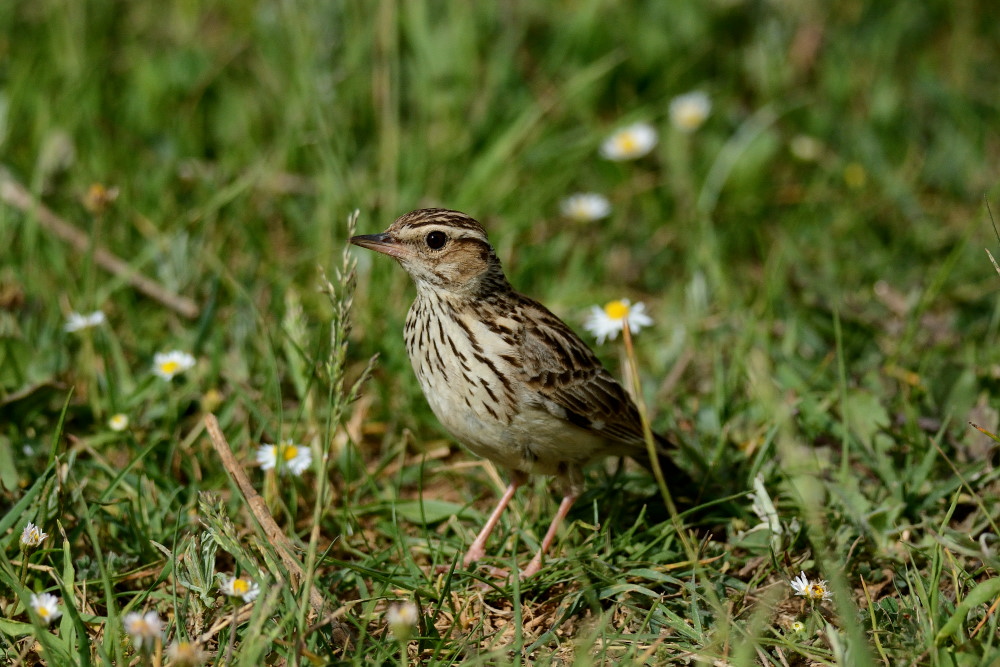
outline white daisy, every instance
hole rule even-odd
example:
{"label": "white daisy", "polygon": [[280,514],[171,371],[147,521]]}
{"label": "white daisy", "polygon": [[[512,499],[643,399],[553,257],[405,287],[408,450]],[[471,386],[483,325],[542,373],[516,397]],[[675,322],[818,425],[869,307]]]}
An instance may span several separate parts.
{"label": "white daisy", "polygon": [[252,602],[259,594],[259,585],[247,577],[227,577],[223,574],[223,582],[219,588],[221,592],[231,597],[238,597],[247,603]]}
{"label": "white daisy", "polygon": [[794,157],[804,162],[816,162],[821,158],[824,150],[823,144],[817,139],[808,135],[800,134],[792,138],[789,143],[789,150]]}
{"label": "white daisy", "polygon": [[50,624],[54,621],[61,617],[62,613],[58,608],[59,598],[51,594],[45,593],[38,595],[32,595],[30,602],[31,606],[46,625]]}
{"label": "white daisy", "polygon": [[170,644],[166,652],[167,656],[171,659],[171,665],[179,666],[192,667],[204,664],[209,656],[199,645],[186,641],[178,641]]}
{"label": "white daisy", "polygon": [[103,324],[106,320],[104,313],[98,310],[87,314],[83,314],[76,312],[70,313],[64,326],[65,332],[76,332]]}
{"label": "white daisy", "polygon": [[109,418],[108,423],[109,428],[113,431],[120,432],[125,430],[128,426],[130,421],[128,416],[122,413],[117,413]]}
{"label": "white daisy", "polygon": [[803,570],[798,577],[793,578],[789,583],[797,595],[805,595],[809,587],[809,581]]}
{"label": "white daisy", "polygon": [[406,641],[412,632],[417,626],[419,618],[419,611],[415,603],[411,602],[407,602],[400,604],[394,604],[390,606],[386,612],[386,621],[392,635],[400,641]]}
{"label": "white daisy", "polygon": [[688,133],[694,132],[703,124],[710,114],[712,106],[711,100],[706,93],[699,91],[693,91],[671,99],[669,106],[669,114],[672,125],[681,132]]}
{"label": "white daisy", "polygon": [[82,198],[82,202],[85,208],[90,212],[94,214],[101,214],[105,212],[109,206],[117,200],[120,191],[118,187],[108,187],[98,183],[93,183]]}
{"label": "white daisy", "polygon": [[796,595],[817,600],[828,600],[832,598],[832,593],[828,587],[826,580],[819,580],[815,582],[810,581],[806,576],[804,572],[800,572],[799,576],[792,579],[790,583]]}
{"label": "white daisy", "polygon": [[49,535],[43,532],[42,532],[40,528],[31,522],[28,522],[24,529],[23,529],[20,541],[23,547],[38,547]]}
{"label": "white daisy", "polygon": [[164,380],[170,381],[176,376],[188,370],[194,366],[196,362],[195,358],[191,355],[185,352],[175,350],[164,353],[156,353],[154,356],[154,364],[153,373]]}
{"label": "white daisy", "polygon": [[632,305],[628,299],[622,299],[607,303],[604,307],[592,306],[591,312],[583,326],[588,331],[597,337],[598,343],[602,343],[607,339],[614,340],[617,336],[618,332],[622,331],[627,321],[631,333],[637,333],[644,327],[652,325],[653,321],[645,312],[645,304],[641,302]]}
{"label": "white daisy", "polygon": [[562,215],[577,222],[591,222],[607,217],[611,211],[611,207],[607,198],[597,193],[576,193],[562,200],[560,204],[560,208]]}
{"label": "white daisy", "polygon": [[286,439],[280,444],[263,444],[256,451],[256,461],[264,471],[278,468],[280,473],[285,474],[291,473],[297,476],[310,467],[312,460],[312,454],[310,448],[294,443],[291,439]]}
{"label": "white daisy", "polygon": [[601,157],[614,161],[624,161],[636,159],[644,156],[651,152],[656,145],[658,140],[657,132],[653,126],[647,123],[636,123],[620,129],[615,132],[604,141],[600,148]]}
{"label": "white daisy", "polygon": [[155,645],[155,641],[162,637],[162,622],[155,611],[150,610],[144,614],[137,612],[130,612],[123,617],[123,624],[125,631],[130,637],[136,649],[141,651],[144,645],[148,642],[150,646]]}

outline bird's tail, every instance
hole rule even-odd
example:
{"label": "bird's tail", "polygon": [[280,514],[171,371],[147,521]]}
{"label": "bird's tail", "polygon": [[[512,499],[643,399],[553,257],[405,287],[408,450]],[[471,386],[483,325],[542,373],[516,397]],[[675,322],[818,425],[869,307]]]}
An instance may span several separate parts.
{"label": "bird's tail", "polygon": [[[672,454],[678,451],[679,447],[665,436],[653,433],[656,449],[656,459],[668,489],[674,501],[684,505],[690,505],[697,501],[700,494],[700,488],[690,474],[679,466],[674,459]],[[643,442],[642,449],[638,449],[629,455],[655,475],[653,464]]]}

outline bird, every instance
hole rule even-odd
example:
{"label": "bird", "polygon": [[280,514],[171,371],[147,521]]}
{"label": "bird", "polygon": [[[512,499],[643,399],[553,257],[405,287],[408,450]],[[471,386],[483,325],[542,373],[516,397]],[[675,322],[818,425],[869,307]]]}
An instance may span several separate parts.
{"label": "bird", "polygon": [[[536,554],[520,574],[523,579],[538,573],[560,525],[585,487],[583,466],[606,456],[630,456],[649,467],[649,457],[638,409],[629,395],[576,333],[541,303],[512,289],[483,225],[463,212],[441,208],[425,208],[403,214],[382,233],[350,237],[351,244],[392,257],[409,273],[416,287],[416,298],[409,309],[404,326],[405,345],[416,378],[435,416],[452,436],[475,454],[510,472],[510,482],[497,505],[467,551],[462,562],[466,569],[486,555],[486,543],[518,488],[534,474],[555,476],[563,496]],[[667,481],[687,477],[670,458],[672,442],[654,432],[657,457]]]}

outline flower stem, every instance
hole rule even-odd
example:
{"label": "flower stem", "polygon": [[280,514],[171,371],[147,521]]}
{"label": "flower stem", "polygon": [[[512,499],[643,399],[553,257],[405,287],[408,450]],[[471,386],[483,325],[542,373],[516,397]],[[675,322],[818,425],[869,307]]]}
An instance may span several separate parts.
{"label": "flower stem", "polygon": [[222,664],[230,664],[230,660],[235,644],[235,637],[238,621],[239,603],[233,603],[233,615],[230,630],[229,640],[228,640],[225,657]]}
{"label": "flower stem", "polygon": [[22,555],[18,577],[20,586],[25,586],[26,576],[28,568],[29,552],[27,548],[22,548]]}
{"label": "flower stem", "polygon": [[651,467],[659,489],[686,553],[692,564],[696,562],[697,554],[686,533],[666,483],[659,460],[652,429],[650,425],[645,401],[642,395],[638,369],[630,330],[627,319],[623,323],[623,338],[625,349],[626,360],[629,366],[629,372],[634,398],[639,414]]}
{"label": "flower stem", "polygon": [[634,347],[629,325],[626,319],[623,323],[623,339],[625,350],[626,361],[629,367],[629,376],[632,386],[632,393],[638,409],[648,456],[660,492],[671,514],[675,516],[676,510],[672,498],[667,487],[656,449],[652,430],[649,422],[646,405],[641,393],[641,387],[639,378],[638,365],[636,361]]}

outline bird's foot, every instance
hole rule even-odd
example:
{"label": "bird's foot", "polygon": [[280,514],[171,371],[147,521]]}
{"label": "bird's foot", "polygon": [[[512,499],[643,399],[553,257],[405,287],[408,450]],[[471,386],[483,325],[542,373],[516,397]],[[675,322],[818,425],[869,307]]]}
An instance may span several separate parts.
{"label": "bird's foot", "polygon": [[496,579],[503,580],[509,579],[511,573],[509,569],[500,567],[492,566],[486,566],[485,571],[492,577]]}
{"label": "bird's foot", "polygon": [[480,545],[474,543],[467,552],[463,560],[463,565],[467,570],[472,571],[479,569],[483,570],[492,577],[500,579],[507,579],[510,575],[510,571],[505,568],[501,568],[493,566],[481,566],[477,567],[476,563],[486,556],[485,551]]}
{"label": "bird's foot", "polygon": [[486,555],[483,545],[479,544],[478,540],[472,544],[466,553],[463,559],[463,565],[466,569],[470,569],[475,563]]}
{"label": "bird's foot", "polygon": [[540,570],[542,565],[541,552],[536,554],[536,555],[525,568],[520,571],[520,579],[523,581],[535,575]]}
{"label": "bird's foot", "polygon": [[[511,570],[507,568],[488,565],[476,566],[474,560],[464,564],[468,571],[475,571],[480,570],[491,577],[498,580],[509,580],[511,575]],[[519,578],[523,581],[536,574],[540,571],[542,564],[541,558],[536,557],[529,563],[527,567],[519,571]],[[448,568],[445,566],[440,566],[446,572]]]}

